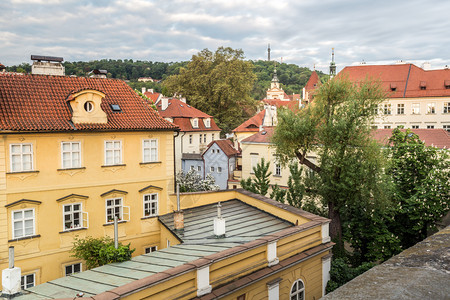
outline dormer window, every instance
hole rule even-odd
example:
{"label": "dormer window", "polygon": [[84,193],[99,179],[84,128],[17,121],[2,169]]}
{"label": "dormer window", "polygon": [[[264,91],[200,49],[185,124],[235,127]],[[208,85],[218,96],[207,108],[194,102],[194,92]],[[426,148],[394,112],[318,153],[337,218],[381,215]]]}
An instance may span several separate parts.
{"label": "dormer window", "polygon": [[422,90],[426,90],[426,82],[425,81],[421,81],[420,84],[420,89]]}
{"label": "dormer window", "polygon": [[391,91],[396,91],[397,90],[397,86],[396,83],[391,83],[390,86]]}
{"label": "dormer window", "polygon": [[196,118],[194,119],[192,119],[192,127],[194,128],[198,128],[198,119]]}
{"label": "dormer window", "polygon": [[84,103],[84,108],[86,112],[92,112],[94,109],[94,103],[92,101],[88,101]]}
{"label": "dormer window", "polygon": [[205,119],[203,120],[204,122],[204,124],[206,128],[210,128],[211,126],[210,118]]}
{"label": "dormer window", "polygon": [[450,89],[450,80],[445,80],[444,83],[444,85],[446,89]]}

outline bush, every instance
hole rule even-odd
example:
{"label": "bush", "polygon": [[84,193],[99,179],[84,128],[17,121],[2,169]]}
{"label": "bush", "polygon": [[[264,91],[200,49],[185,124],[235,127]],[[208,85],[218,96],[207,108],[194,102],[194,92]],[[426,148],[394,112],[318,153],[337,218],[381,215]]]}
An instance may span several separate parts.
{"label": "bush", "polygon": [[109,237],[101,237],[99,238],[87,237],[83,239],[76,238],[72,248],[70,252],[75,253],[71,256],[83,259],[86,263],[87,269],[91,269],[96,267],[115,262],[122,262],[131,259],[132,254],[136,249],[130,249],[130,244],[126,245],[119,244],[118,249],[115,249],[113,239]]}
{"label": "bush", "polygon": [[332,260],[330,274],[330,279],[327,285],[326,289],[326,293],[329,293],[356,277],[370,269],[375,265],[372,263],[364,263],[357,267],[352,267],[347,263],[345,259],[341,258],[336,258]]}

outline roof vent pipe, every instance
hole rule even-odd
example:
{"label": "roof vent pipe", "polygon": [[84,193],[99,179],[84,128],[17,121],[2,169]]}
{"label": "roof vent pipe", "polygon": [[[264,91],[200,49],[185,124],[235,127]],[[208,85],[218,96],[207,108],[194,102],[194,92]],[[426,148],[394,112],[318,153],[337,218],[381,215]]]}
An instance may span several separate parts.
{"label": "roof vent pipe", "polygon": [[9,298],[13,297],[21,291],[21,269],[17,267],[14,267],[14,248],[12,245],[9,249],[9,268],[2,270],[2,296]]}
{"label": "roof vent pipe", "polygon": [[226,227],[225,220],[226,219],[222,218],[221,211],[221,206],[220,202],[218,202],[217,207],[217,214],[218,214],[216,218],[214,218],[214,234],[216,237],[217,238],[221,238],[225,237],[226,231]]}
{"label": "roof vent pipe", "polygon": [[177,211],[174,212],[174,224],[175,230],[180,231],[184,230],[184,215],[182,209],[181,211],[179,185],[179,183],[178,182],[176,187],[177,201]]}

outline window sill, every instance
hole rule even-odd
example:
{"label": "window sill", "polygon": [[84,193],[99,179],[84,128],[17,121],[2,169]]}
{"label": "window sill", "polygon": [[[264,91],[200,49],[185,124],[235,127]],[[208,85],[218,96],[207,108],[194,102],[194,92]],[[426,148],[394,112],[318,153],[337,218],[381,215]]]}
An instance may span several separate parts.
{"label": "window sill", "polygon": [[125,164],[116,164],[112,165],[104,165],[100,166],[103,168],[114,167],[122,167],[127,165]]}
{"label": "window sill", "polygon": [[66,230],[58,232],[61,234],[71,232],[83,230],[87,230],[89,228],[85,227],[82,227],[78,228],[68,229]]}
{"label": "window sill", "polygon": [[41,235],[39,234],[37,235],[35,235],[23,237],[14,239],[8,240],[8,242],[15,242],[23,240],[37,238],[41,237]]}
{"label": "window sill", "polygon": [[283,176],[281,175],[273,175],[273,177],[276,177],[281,178]]}
{"label": "window sill", "polygon": [[[103,224],[103,226],[107,226],[114,225],[114,222],[109,222],[111,223],[107,223]],[[125,223],[129,221],[122,220],[117,222],[119,223],[117,224]]]}
{"label": "window sill", "polygon": [[146,216],[141,218],[141,220],[149,219],[158,217],[158,215],[153,215],[151,216]]}
{"label": "window sill", "polygon": [[18,171],[8,172],[5,174],[27,174],[34,173],[38,173],[41,171],[33,170],[31,171]]}
{"label": "window sill", "polygon": [[138,163],[141,165],[155,164],[159,164],[163,162],[160,161],[156,161],[152,162],[144,162]]}
{"label": "window sill", "polygon": [[76,168],[65,168],[57,169],[57,171],[65,171],[78,170],[82,170],[87,168],[85,167],[78,167]]}

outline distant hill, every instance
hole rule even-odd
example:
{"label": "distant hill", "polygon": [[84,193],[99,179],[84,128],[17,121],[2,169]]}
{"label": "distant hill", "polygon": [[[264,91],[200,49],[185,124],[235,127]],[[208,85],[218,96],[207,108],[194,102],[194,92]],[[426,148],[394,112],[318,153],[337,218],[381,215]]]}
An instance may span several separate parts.
{"label": "distant hill", "polygon": [[[156,62],[127,59],[121,60],[104,59],[85,62],[63,62],[65,69],[66,75],[87,76],[88,73],[94,69],[99,69],[108,70],[108,78],[117,78],[126,80],[132,88],[140,90],[142,87],[151,88],[158,92],[164,91],[162,83],[150,82],[137,82],[138,78],[143,77],[150,77],[154,79],[163,80],[169,76],[178,73],[180,69],[188,64],[188,61],[180,62]],[[300,93],[310,76],[312,71],[305,67],[300,67],[294,64],[277,63],[277,70],[278,78],[287,94]],[[266,91],[270,86],[274,69],[274,61],[267,61],[259,60],[257,61],[251,61],[254,66],[254,71],[257,77],[252,93],[252,97],[257,100],[265,98]],[[7,71],[27,73],[31,72],[31,65],[28,63],[23,63],[19,65],[7,67]],[[320,79],[325,80],[329,76],[317,70]]]}

